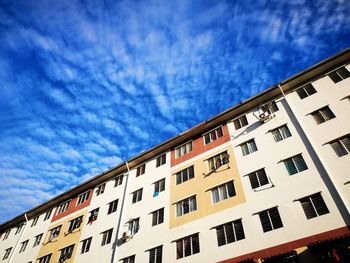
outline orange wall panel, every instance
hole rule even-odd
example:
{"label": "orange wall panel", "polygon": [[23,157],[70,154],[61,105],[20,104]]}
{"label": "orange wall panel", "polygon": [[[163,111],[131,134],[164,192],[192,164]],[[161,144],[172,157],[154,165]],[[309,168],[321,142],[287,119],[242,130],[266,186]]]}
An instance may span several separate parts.
{"label": "orange wall panel", "polygon": [[171,152],[171,167],[172,167],[188,160],[218,146],[227,142],[230,141],[230,138],[227,125],[226,124],[222,126],[223,132],[223,136],[212,142],[206,145],[205,146],[203,136],[196,138],[192,141],[192,151],[178,158],[175,158],[175,152],[174,148]]}

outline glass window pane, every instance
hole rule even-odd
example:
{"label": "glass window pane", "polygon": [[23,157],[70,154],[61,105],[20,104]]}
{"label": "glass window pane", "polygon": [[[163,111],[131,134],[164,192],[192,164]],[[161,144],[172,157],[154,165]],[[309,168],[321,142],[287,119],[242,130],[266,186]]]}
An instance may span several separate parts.
{"label": "glass window pane", "polygon": [[308,168],[302,156],[300,155],[297,156],[293,158],[298,171],[300,172],[305,170],[308,169]]}
{"label": "glass window pane", "polygon": [[284,161],[285,166],[289,175],[292,175],[298,172],[298,169],[297,171],[296,167],[293,162],[292,159],[288,159]]}
{"label": "glass window pane", "polygon": [[277,142],[278,142],[282,140],[283,139],[278,129],[277,129],[273,131],[272,132],[273,137],[276,143]]}
{"label": "glass window pane", "polygon": [[330,144],[332,147],[334,151],[337,155],[339,157],[343,156],[348,154],[346,150],[342,144],[338,141],[336,141]]}
{"label": "glass window pane", "polygon": [[308,96],[305,90],[303,89],[305,88],[301,88],[296,91],[300,98],[300,99],[304,99],[304,98],[308,97]]}
{"label": "glass window pane", "polygon": [[348,151],[349,153],[350,151],[350,136],[346,136],[348,137],[345,137],[339,140],[341,141],[341,142],[345,147]]}
{"label": "glass window pane", "polygon": [[282,136],[284,139],[290,137],[291,135],[291,134],[287,126],[284,126],[280,128],[280,129]]}

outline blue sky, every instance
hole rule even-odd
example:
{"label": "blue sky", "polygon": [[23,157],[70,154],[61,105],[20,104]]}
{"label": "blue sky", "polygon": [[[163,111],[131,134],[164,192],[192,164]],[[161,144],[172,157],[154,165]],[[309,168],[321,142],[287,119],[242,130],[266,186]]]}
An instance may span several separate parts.
{"label": "blue sky", "polygon": [[42,0],[0,0],[0,223],[5,221],[41,203],[99,173],[211,117],[249,97],[348,47],[350,43],[350,2],[325,0],[271,1],[250,0],[238,1],[187,1],[165,1],[63,0],[48,1]]}

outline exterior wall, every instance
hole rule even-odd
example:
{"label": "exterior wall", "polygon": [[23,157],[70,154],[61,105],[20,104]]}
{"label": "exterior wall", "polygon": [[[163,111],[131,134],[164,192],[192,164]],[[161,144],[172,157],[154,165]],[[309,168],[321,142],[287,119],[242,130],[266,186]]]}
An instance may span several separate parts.
{"label": "exterior wall", "polygon": [[[302,255],[299,262],[312,262],[313,258],[306,246],[310,244],[328,239],[335,239],[349,234],[350,220],[349,214],[350,184],[348,173],[350,169],[350,154],[340,157],[336,155],[328,143],[333,140],[350,133],[350,124],[348,116],[350,101],[341,99],[350,95],[350,78],[334,84],[328,76],[317,78],[312,83],[318,92],[302,100],[294,90],[275,98],[279,111],[275,112],[270,120],[263,123],[258,119],[258,107],[252,108],[245,112],[249,124],[237,130],[232,123],[234,119],[223,125],[223,136],[209,144],[204,144],[203,134],[192,138],[193,145],[192,152],[176,159],[174,148],[166,152],[166,163],[156,168],[156,157],[146,161],[146,169],[144,174],[136,176],[137,167],[132,167],[131,171],[123,175],[123,183],[116,186],[114,178],[106,182],[104,193],[96,194],[98,184],[90,192],[89,199],[80,205],[76,205],[77,197],[72,198],[67,211],[57,214],[57,207],[48,220],[43,221],[45,214],[40,215],[36,226],[31,227],[32,219],[23,227],[21,232],[15,235],[16,228],[12,229],[7,240],[0,239],[0,261],[8,247],[12,247],[12,262],[22,263],[36,260],[52,252],[51,262],[58,262],[60,250],[75,243],[72,257],[64,262],[118,262],[122,259],[134,255],[137,262],[148,262],[150,249],[161,246],[163,250],[163,262],[237,262],[241,260],[263,258],[295,250]],[[216,227],[241,218],[245,235],[244,239],[221,246],[217,244]],[[298,199],[320,192],[330,213],[308,219]],[[176,240],[198,233],[200,253],[176,260]],[[277,206],[284,227],[267,232],[263,231],[258,212]],[[229,181],[234,181],[235,196],[214,204],[212,200],[211,189]],[[289,175],[282,160],[301,154],[308,168],[293,175]],[[176,217],[176,202],[196,194],[197,210],[181,216]],[[328,105],[337,117],[324,123],[317,125],[309,113]],[[269,181],[267,185],[252,189],[248,174],[262,168],[265,169]],[[225,151],[229,154],[229,164],[224,164],[214,171],[209,171],[207,159]],[[176,173],[192,165],[194,166],[194,178],[180,184],[176,185]],[[278,142],[274,141],[271,130],[286,124],[292,136]],[[128,229],[128,221],[139,217],[139,230],[126,241],[120,238]],[[255,141],[258,150],[243,157],[241,144],[252,139]],[[164,207],[164,222],[152,227],[152,212]],[[83,221],[79,228],[68,234],[69,221],[83,214]],[[48,242],[49,230],[62,224],[60,235],[54,241]],[[113,228],[111,242],[102,246],[102,237],[101,233]],[[154,183],[165,178],[165,190],[154,195]],[[132,204],[132,192],[143,188],[142,200]],[[88,252],[82,253],[82,241],[92,236],[92,242]],[[88,224],[90,211],[99,208],[98,219]],[[118,206],[115,212],[108,214],[109,203],[118,199]],[[44,232],[40,246],[33,247],[34,237]],[[30,239],[25,252],[19,253],[21,242]],[[11,256],[2,262],[10,262]]]}
{"label": "exterior wall", "polygon": [[[113,255],[113,248],[115,247],[117,240],[116,232],[119,222],[119,221],[123,199],[123,195],[127,179],[127,175],[124,175],[122,184],[115,187],[115,181],[114,179],[107,181],[104,193],[97,196],[95,189],[93,192],[93,197],[87,211],[87,217],[91,216],[89,212],[99,207],[99,213],[97,219],[90,224],[85,223],[80,237],[80,241],[92,237],[92,240],[89,252],[81,254],[82,242],[79,242],[77,249],[77,255],[74,262],[80,263],[91,262],[110,262]],[[113,229],[112,242],[101,247],[102,237],[101,233],[109,229]],[[118,199],[118,204],[117,211],[108,215],[109,203]]]}
{"label": "exterior wall", "polygon": [[198,137],[193,139],[192,141],[193,145],[193,150],[189,153],[188,153],[183,156],[176,158],[175,157],[175,152],[173,149],[171,152],[171,165],[172,167],[186,161],[203,153],[220,145],[230,140],[229,135],[228,128],[227,130],[227,125],[222,125],[223,132],[223,136],[212,142],[212,143],[205,145],[203,136]]}
{"label": "exterior wall", "polygon": [[[60,250],[70,245],[74,244],[73,252],[71,258],[64,261],[67,263],[75,262],[74,259],[77,252],[77,245],[80,239],[81,233],[84,226],[87,218],[86,214],[86,210],[84,211],[79,211],[70,215],[70,217],[66,217],[60,220],[56,220],[54,224],[51,224],[49,229],[43,239],[42,246],[36,258],[40,258],[48,254],[52,253],[50,262],[59,262]],[[68,234],[69,221],[83,215],[83,221],[80,227],[72,232]],[[49,241],[49,234],[50,230],[61,225],[62,225],[60,232],[58,237],[51,241]]]}
{"label": "exterior wall", "polygon": [[[170,242],[168,234],[169,226],[169,205],[170,201],[169,197],[170,181],[170,153],[166,152],[166,164],[156,167],[156,159],[149,160],[146,164],[146,172],[136,178],[136,169],[132,169],[131,171],[125,198],[125,209],[124,209],[118,237],[120,239],[122,233],[127,231],[127,226],[126,222],[130,219],[135,218],[140,218],[138,232],[127,242],[120,242],[117,248],[117,257],[114,262],[129,256],[135,255],[136,262],[148,262],[149,254],[148,250],[158,246],[163,245],[163,259],[169,258],[174,253],[170,246]],[[152,226],[152,212],[164,207],[164,222],[156,226]],[[162,179],[165,178],[165,191],[161,192],[155,197],[153,197],[154,189],[154,182]],[[131,193],[141,188],[143,188],[142,200],[133,204],[132,203],[132,195]]]}
{"label": "exterior wall", "polygon": [[93,191],[89,190],[89,198],[84,202],[83,203],[78,205],[77,203],[78,199],[78,196],[74,197],[76,198],[71,199],[67,210],[63,212],[58,214],[59,205],[56,209],[54,215],[52,219],[52,222],[54,222],[77,211],[78,211],[88,206],[89,206],[92,196],[92,192]]}
{"label": "exterior wall", "polygon": [[[287,93],[287,98],[292,109],[311,143],[325,168],[335,187],[342,199],[348,211],[350,211],[350,186],[349,182],[350,158],[350,154],[338,157],[328,143],[333,140],[350,133],[350,123],[349,119],[350,105],[349,100],[343,100],[343,98],[350,95],[350,79],[348,78],[335,84],[327,75],[312,82],[313,87],[318,91],[314,94],[301,100],[296,92]],[[318,125],[309,113],[327,105],[337,117]],[[350,71],[350,64],[346,67]]]}
{"label": "exterior wall", "polygon": [[[238,205],[244,202],[245,198],[242,187],[240,178],[237,171],[236,162],[230,144],[226,143],[204,153],[198,156],[173,168],[171,172],[170,201],[170,228],[173,228],[191,221],[200,219],[206,216],[226,209],[230,207]],[[214,204],[213,205],[210,188],[211,188],[233,180],[236,193],[235,196]],[[196,195],[197,205],[197,210],[181,216],[179,217],[176,216],[176,203],[186,198],[195,195]],[[227,151],[230,157],[229,164],[225,164],[215,171],[213,173],[209,171],[208,165],[206,160],[211,157],[223,152]],[[194,166],[194,178],[178,185],[176,185],[176,173],[192,165]]]}
{"label": "exterior wall", "polygon": [[[14,252],[13,258],[12,262],[27,262],[31,261],[35,262],[35,258],[36,259],[43,242],[44,242],[44,235],[39,245],[34,247],[33,247],[35,239],[36,236],[42,233],[44,234],[46,233],[48,229],[50,224],[51,218],[48,219],[44,221],[45,216],[45,212],[39,216],[36,226],[31,226],[33,222],[33,218],[29,220],[17,247],[17,248]],[[24,251],[20,253],[21,243],[22,242],[29,239],[28,245]],[[52,212],[51,217],[53,217]]]}
{"label": "exterior wall", "polygon": [[[271,120],[262,125],[250,111],[247,115],[249,125],[236,131],[231,122],[229,127],[237,161],[247,199],[247,203],[234,213],[243,216],[244,228],[246,232],[246,240],[241,243],[249,242],[241,249],[235,249],[235,255],[244,254],[302,238],[347,226],[322,178],[325,172],[315,165],[315,161],[310,154],[310,150],[306,147],[298,129],[289,117],[290,113],[285,107],[286,101],[281,98],[277,101],[279,110]],[[299,201],[294,200],[313,194],[320,192],[330,212],[331,213],[307,220]],[[277,206],[283,223],[283,227],[269,232],[263,233],[259,217],[256,213],[275,206]],[[289,176],[281,160],[301,153],[308,167],[305,171]],[[259,188],[255,191],[251,189],[249,178],[245,175],[264,167],[271,184]],[[287,124],[292,136],[276,143],[269,130]],[[254,138],[258,151],[245,156],[242,155],[240,144]],[[232,244],[217,249],[226,255],[232,254],[232,247],[237,245]]]}

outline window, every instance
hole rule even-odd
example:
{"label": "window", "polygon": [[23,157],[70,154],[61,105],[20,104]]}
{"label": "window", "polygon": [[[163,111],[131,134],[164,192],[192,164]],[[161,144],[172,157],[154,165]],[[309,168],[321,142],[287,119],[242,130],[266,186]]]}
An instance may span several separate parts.
{"label": "window", "polygon": [[249,174],[248,175],[252,189],[255,189],[260,187],[269,183],[269,181],[267,177],[266,173],[264,169],[260,169],[256,171]]}
{"label": "window", "polygon": [[241,147],[242,152],[243,156],[249,155],[250,154],[258,150],[256,145],[254,139],[251,140],[246,142],[240,145]]}
{"label": "window", "polygon": [[164,222],[164,208],[162,208],[153,212],[152,213],[152,226],[155,226],[160,224]]}
{"label": "window", "polygon": [[8,258],[11,252],[12,248],[11,246],[9,249],[8,247],[5,251],[5,253],[2,260],[4,260]]}
{"label": "window", "polygon": [[59,263],[64,262],[68,259],[69,259],[73,256],[72,255],[74,248],[74,244],[71,245],[66,247],[60,250]]}
{"label": "window", "polygon": [[349,71],[344,66],[328,74],[329,76],[335,84],[336,83],[342,81],[344,79],[348,78],[350,75]]}
{"label": "window", "polygon": [[19,251],[19,253],[20,253],[24,252],[28,244],[29,240],[29,239],[21,243],[21,247]]}
{"label": "window", "polygon": [[39,217],[38,216],[34,218],[32,222],[31,227],[35,226],[37,224]]}
{"label": "window", "polygon": [[300,99],[303,99],[316,93],[317,92],[311,83],[309,84],[308,84],[296,90],[297,94],[299,95]]}
{"label": "window", "polygon": [[162,263],[162,246],[158,246],[158,247],[153,248],[149,250],[149,263]]}
{"label": "window", "polygon": [[128,230],[132,236],[136,234],[138,232],[139,228],[139,218],[134,218],[136,219],[132,219],[128,221]]}
{"label": "window", "polygon": [[106,183],[102,183],[104,184],[99,185],[96,190],[96,194],[97,196],[104,193],[105,189]]}
{"label": "window", "polygon": [[110,243],[111,241],[113,230],[114,229],[110,229],[101,233],[102,235],[102,239],[101,246],[103,246]]}
{"label": "window", "polygon": [[73,231],[78,228],[79,228],[81,224],[83,221],[83,216],[79,216],[81,217],[78,217],[70,221],[69,220],[69,224],[68,233],[74,232]]}
{"label": "window", "polygon": [[329,107],[327,106],[325,107],[324,107],[315,111],[312,113],[311,114],[318,125],[325,122],[336,117]]}
{"label": "window", "polygon": [[57,212],[57,214],[60,214],[64,212],[68,209],[70,201],[71,200],[69,200],[65,202],[60,204],[58,207]]}
{"label": "window", "polygon": [[156,158],[156,167],[158,167],[165,164],[166,162],[166,154],[164,154]]}
{"label": "window", "polygon": [[217,169],[223,165],[229,163],[229,154],[228,156],[227,151],[225,151],[208,159],[208,166],[210,171],[213,170]]}
{"label": "window", "polygon": [[81,250],[81,254],[83,254],[89,251],[90,249],[91,244],[92,240],[92,237],[85,239],[81,241],[82,245]]}
{"label": "window", "polygon": [[135,263],[135,255],[131,256],[130,256],[126,258],[119,260],[122,261],[122,263]]}
{"label": "window", "polygon": [[99,210],[99,208],[97,208],[91,211],[90,212],[90,213],[87,224],[92,224],[92,221],[93,223],[96,219],[97,221]]}
{"label": "window", "polygon": [[233,181],[231,181],[216,187],[211,190],[212,197],[212,201],[214,204],[224,200],[232,197],[236,195]]}
{"label": "window", "polygon": [[50,218],[52,211],[52,209],[51,209],[47,211],[44,218],[44,221],[48,220]]}
{"label": "window", "polygon": [[332,147],[334,151],[337,155],[339,157],[349,154],[350,150],[350,135],[347,135],[334,141],[330,142],[330,144]]}
{"label": "window", "polygon": [[236,131],[237,130],[243,127],[248,125],[248,123],[247,119],[245,115],[243,115],[243,116],[233,121]]}
{"label": "window", "polygon": [[39,263],[49,263],[51,258],[51,255],[53,254],[50,254],[46,255],[38,259]]}
{"label": "window", "polygon": [[187,143],[186,143],[176,148],[175,149],[175,158],[178,158],[190,152],[192,152],[192,141]]}
{"label": "window", "polygon": [[244,231],[241,218],[237,220],[233,221],[219,226],[215,227],[216,231],[217,239],[218,246],[221,246],[244,239],[245,237]]}
{"label": "window", "polygon": [[136,174],[136,178],[137,177],[145,173],[146,164],[145,163],[143,164],[137,168]]}
{"label": "window", "polygon": [[303,209],[307,219],[310,219],[319,216],[329,213],[329,211],[320,193],[317,193],[303,198],[299,200]]}
{"label": "window", "polygon": [[177,241],[176,240],[177,255],[177,259],[178,259],[192,255],[200,252],[199,241],[199,239],[198,234],[195,234],[188,237],[183,238]]}
{"label": "window", "polygon": [[194,178],[194,166],[191,166],[185,169],[180,171],[181,172],[176,173],[176,183],[177,185],[187,181],[193,178]]}
{"label": "window", "polygon": [[115,182],[114,187],[116,187],[122,184],[123,182],[123,175],[119,175],[121,176],[117,176],[115,179]]}
{"label": "window", "polygon": [[79,205],[83,203],[88,200],[90,192],[90,190],[84,193],[79,195],[78,198],[77,205]]}
{"label": "window", "polygon": [[165,190],[165,179],[166,178],[162,179],[154,183],[154,192],[153,197],[154,197],[158,196],[159,192],[161,192]]}
{"label": "window", "polygon": [[118,199],[115,200],[109,203],[108,214],[110,214],[117,211],[118,203]]}
{"label": "window", "polygon": [[308,169],[308,168],[301,154],[300,154],[293,157],[287,159],[283,161],[289,175],[292,175]]}
{"label": "window", "polygon": [[258,213],[262,226],[264,232],[266,232],[283,227],[282,221],[279,214],[277,207],[275,207]]}
{"label": "window", "polygon": [[204,135],[204,140],[205,144],[207,144],[211,143],[221,137],[223,137],[223,131],[222,127],[218,127],[220,128],[216,128],[216,129],[209,132]]}
{"label": "window", "polygon": [[49,231],[49,235],[48,242],[49,242],[58,237],[59,236],[62,225],[58,226],[54,228]]}
{"label": "window", "polygon": [[3,240],[6,240],[8,237],[11,231],[11,229],[9,229],[4,233]]}
{"label": "window", "polygon": [[43,236],[43,233],[40,234],[36,236],[35,237],[33,247],[38,246],[40,243]]}
{"label": "window", "polygon": [[177,203],[176,204],[176,211],[177,217],[181,216],[183,215],[197,210],[196,200],[196,196],[192,196],[188,198],[182,200]]}
{"label": "window", "polygon": [[143,188],[139,189],[133,192],[132,195],[132,203],[134,203],[138,202],[142,200],[142,189]]}
{"label": "window", "polygon": [[275,141],[276,142],[278,142],[285,139],[292,136],[286,124],[282,126],[275,129],[271,130],[271,134],[272,134]]}
{"label": "window", "polygon": [[22,229],[24,225],[24,223],[22,223],[18,225],[16,229],[15,235],[21,232]]}
{"label": "window", "polygon": [[268,109],[270,113],[271,114],[275,112],[279,111],[279,109],[276,103],[277,102],[273,100],[273,102],[272,100],[269,104],[269,109]]}

